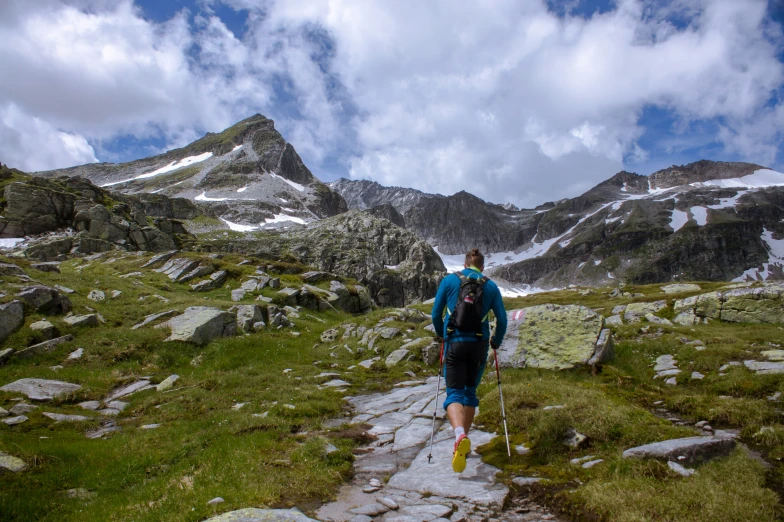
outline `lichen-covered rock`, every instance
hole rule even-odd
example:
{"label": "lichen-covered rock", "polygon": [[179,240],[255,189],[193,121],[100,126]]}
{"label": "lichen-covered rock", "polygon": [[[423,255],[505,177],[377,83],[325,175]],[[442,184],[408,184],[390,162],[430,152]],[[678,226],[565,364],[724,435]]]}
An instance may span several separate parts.
{"label": "lichen-covered rock", "polygon": [[624,313],[624,320],[628,323],[632,323],[639,322],[649,314],[655,314],[667,306],[667,302],[663,300],[659,301],[638,303],[632,303],[627,306]]}
{"label": "lichen-covered rock", "polygon": [[16,300],[4,304],[0,304],[0,344],[4,342],[9,336],[21,328],[24,323],[24,308],[21,301]]}
{"label": "lichen-covered rock", "polygon": [[35,322],[30,325],[30,329],[34,332],[40,336],[45,340],[49,340],[59,336],[59,330],[50,322],[46,320],[41,320]]}
{"label": "lichen-covered rock", "polygon": [[236,321],[238,330],[247,333],[253,330],[254,325],[261,322],[266,322],[267,318],[264,308],[258,305],[240,305],[236,307]]}
{"label": "lichen-covered rock", "polygon": [[668,294],[672,294],[685,292],[698,291],[701,289],[700,285],[687,283],[688,284],[672,284],[666,285],[661,287],[662,291]]}
{"label": "lichen-covered rock", "polygon": [[171,328],[171,335],[165,340],[170,341],[176,340],[194,343],[200,345],[204,345],[217,338],[233,336],[236,332],[236,315],[215,308],[198,306],[187,308],[184,313],[171,319],[164,324]]}
{"label": "lichen-covered rock", "polygon": [[13,456],[0,451],[0,471],[7,471],[16,473],[22,471],[27,468],[27,464],[23,460]]}
{"label": "lichen-covered rock", "polygon": [[662,441],[628,449],[622,453],[624,458],[651,458],[668,461],[676,461],[687,465],[706,461],[715,457],[728,455],[736,446],[735,440],[731,438],[709,437],[689,437]]}
{"label": "lichen-covered rock", "polygon": [[392,367],[396,365],[401,361],[406,358],[409,354],[409,350],[401,348],[401,349],[396,350],[389,354],[386,359],[385,363],[387,367]]}
{"label": "lichen-covered rock", "polygon": [[686,325],[699,323],[710,319],[734,322],[765,324],[784,323],[784,283],[765,283],[760,287],[749,287],[735,288],[725,291],[712,292],[676,301],[674,305],[676,316],[675,322]]}
{"label": "lichen-covered rock", "polygon": [[596,356],[596,362],[602,361],[611,356],[611,333],[607,330],[597,353],[597,343],[603,330],[603,317],[592,310],[583,306],[546,304],[508,312],[508,330],[507,337],[499,348],[499,361],[503,366],[522,367],[533,367],[551,369],[567,369],[578,365],[587,364]]}

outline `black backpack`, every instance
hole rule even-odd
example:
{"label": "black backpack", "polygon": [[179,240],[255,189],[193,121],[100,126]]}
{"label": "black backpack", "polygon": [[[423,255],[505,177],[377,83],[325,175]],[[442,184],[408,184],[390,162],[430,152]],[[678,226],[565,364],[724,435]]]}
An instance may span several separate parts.
{"label": "black backpack", "polygon": [[450,316],[448,327],[448,332],[452,334],[456,328],[463,332],[471,332],[476,333],[480,338],[482,335],[483,291],[487,279],[481,275],[479,278],[470,278],[466,276],[461,272],[454,272],[460,279],[460,289],[457,304],[453,312]]}

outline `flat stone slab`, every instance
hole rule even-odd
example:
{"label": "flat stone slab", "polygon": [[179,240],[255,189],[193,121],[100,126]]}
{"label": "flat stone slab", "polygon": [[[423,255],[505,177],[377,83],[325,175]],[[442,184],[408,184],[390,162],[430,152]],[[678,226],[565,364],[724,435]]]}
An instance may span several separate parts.
{"label": "flat stone slab", "polygon": [[90,417],[79,415],[71,415],[55,413],[48,412],[44,412],[41,414],[57,422],[82,422],[92,420]]}
{"label": "flat stone slab", "polygon": [[149,380],[144,379],[135,382],[126,386],[121,387],[113,392],[106,398],[106,402],[112,401],[112,400],[124,397],[143,390],[153,388]]}
{"label": "flat stone slab", "polygon": [[651,458],[668,461],[673,461],[685,464],[693,464],[709,460],[713,458],[728,455],[736,446],[735,440],[730,438],[710,437],[689,437],[658,442],[629,449],[623,452],[623,458]]}
{"label": "flat stone slab", "polygon": [[45,353],[49,353],[55,350],[55,348],[61,344],[72,341],[74,338],[71,334],[59,337],[22,349],[14,353],[14,356],[20,358],[28,358]]}
{"label": "flat stone slab", "polygon": [[660,288],[667,294],[671,294],[685,292],[697,291],[702,290],[700,286],[696,284],[669,284]]}
{"label": "flat stone slab", "polygon": [[758,374],[779,374],[784,373],[784,362],[774,362],[760,361],[748,360],[743,363],[748,369],[754,371]]}
{"label": "flat stone slab", "polygon": [[229,512],[208,519],[204,522],[319,522],[306,516],[296,509],[272,509],[246,508]]}
{"label": "flat stone slab", "polygon": [[[454,442],[453,437],[434,443],[432,464],[428,464],[429,447],[424,447],[407,469],[396,474],[389,480],[388,487],[406,491],[413,491],[423,495],[433,495],[448,498],[461,499],[473,504],[486,506],[500,509],[509,491],[505,485],[496,482],[495,477],[501,470],[481,461],[480,455],[473,452],[468,456],[466,470],[460,474],[454,473],[451,467],[451,458]],[[470,431],[470,437],[473,448],[490,442],[496,435],[480,431]]]}
{"label": "flat stone slab", "polygon": [[30,378],[25,378],[6,385],[0,388],[0,391],[15,392],[22,393],[32,400],[44,401],[48,401],[58,396],[74,392],[81,389],[81,385],[74,384],[60,381]]}

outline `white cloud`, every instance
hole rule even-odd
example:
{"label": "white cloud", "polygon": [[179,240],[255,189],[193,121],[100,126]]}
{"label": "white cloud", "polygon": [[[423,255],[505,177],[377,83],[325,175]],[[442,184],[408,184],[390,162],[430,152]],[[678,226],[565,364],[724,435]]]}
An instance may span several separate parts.
{"label": "white cloud", "polygon": [[45,121],[22,112],[14,104],[0,109],[0,143],[2,143],[2,162],[11,166],[22,166],[28,170],[40,170],[70,166],[76,164],[84,164],[98,161],[92,148],[84,137],[58,130]]}
{"label": "white cloud", "polygon": [[[13,106],[57,129],[98,142],[126,132],[142,137],[163,133],[173,146],[198,138],[197,131],[218,130],[257,111],[272,117],[318,176],[321,162],[337,157],[353,176],[445,194],[464,189],[495,202],[511,201],[526,206],[577,194],[625,167],[648,160],[649,154],[638,142],[645,131],[639,120],[646,106],[670,110],[684,129],[694,122],[720,120],[720,131],[712,138],[723,141],[727,152],[770,165],[781,152],[784,106],[768,103],[784,86],[784,67],[777,57],[783,40],[780,28],[766,19],[766,0],[617,0],[615,10],[589,18],[554,16],[541,0],[485,0],[481,2],[354,0],[223,0],[224,4],[249,9],[247,33],[239,40],[208,10],[221,0],[200,0],[208,9],[189,21],[184,12],[162,25],[144,20],[130,1],[85,0],[25,2],[18,0],[0,4],[0,42],[0,57],[6,80],[0,80],[0,109]],[[677,142],[676,131],[666,137]]]}

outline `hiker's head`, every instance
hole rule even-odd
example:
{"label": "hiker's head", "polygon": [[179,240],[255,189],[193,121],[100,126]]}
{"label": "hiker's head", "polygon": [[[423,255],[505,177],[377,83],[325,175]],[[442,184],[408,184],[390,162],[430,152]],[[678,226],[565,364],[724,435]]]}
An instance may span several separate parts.
{"label": "hiker's head", "polygon": [[474,266],[480,270],[484,270],[484,257],[482,253],[476,248],[474,248],[466,254],[465,261],[465,269]]}

